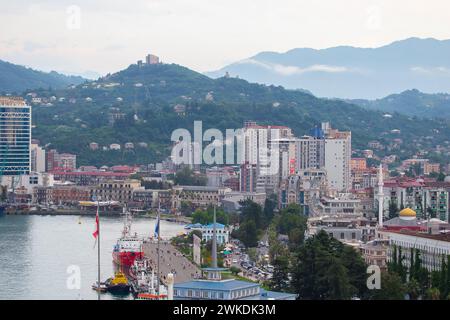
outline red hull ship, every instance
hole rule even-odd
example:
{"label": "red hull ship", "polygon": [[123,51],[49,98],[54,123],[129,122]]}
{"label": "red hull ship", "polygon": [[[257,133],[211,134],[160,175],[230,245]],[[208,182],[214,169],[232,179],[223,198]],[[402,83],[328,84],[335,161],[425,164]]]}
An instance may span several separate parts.
{"label": "red hull ship", "polygon": [[125,215],[125,219],[124,228],[122,232],[122,237],[119,239],[114,247],[112,255],[113,257],[113,261],[120,266],[125,267],[131,267],[134,263],[136,259],[144,259],[144,254],[142,248],[142,240],[137,237],[138,234],[130,235],[131,224],[131,220],[128,211]]}

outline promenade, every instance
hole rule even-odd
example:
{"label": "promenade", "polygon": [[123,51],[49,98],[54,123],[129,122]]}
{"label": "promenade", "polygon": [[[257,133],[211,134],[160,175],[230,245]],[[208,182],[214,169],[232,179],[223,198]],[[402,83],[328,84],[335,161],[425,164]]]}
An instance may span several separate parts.
{"label": "promenade", "polygon": [[[201,270],[173,246],[170,242],[161,240],[160,243],[160,276],[163,283],[165,283],[166,276],[170,272],[174,274],[174,282],[177,283],[188,281],[201,277]],[[151,241],[149,242],[145,242],[143,246],[145,256],[149,261],[152,269],[157,270],[157,241]]]}

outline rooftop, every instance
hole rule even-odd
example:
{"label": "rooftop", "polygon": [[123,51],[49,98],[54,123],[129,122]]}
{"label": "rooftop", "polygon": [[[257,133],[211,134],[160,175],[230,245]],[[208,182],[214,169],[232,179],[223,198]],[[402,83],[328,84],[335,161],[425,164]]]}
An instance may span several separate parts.
{"label": "rooftop", "polygon": [[3,106],[26,106],[26,104],[24,100],[20,97],[0,97],[0,105]]}
{"label": "rooftop", "polygon": [[179,289],[183,288],[188,289],[210,290],[225,291],[244,289],[261,286],[257,283],[248,282],[239,280],[231,279],[218,281],[210,280],[196,280],[180,283],[174,284],[174,289]]}
{"label": "rooftop", "polygon": [[450,233],[442,234],[430,234],[422,232],[418,232],[407,230],[394,231],[388,230],[388,232],[405,235],[412,236],[429,239],[439,241],[450,242]]}

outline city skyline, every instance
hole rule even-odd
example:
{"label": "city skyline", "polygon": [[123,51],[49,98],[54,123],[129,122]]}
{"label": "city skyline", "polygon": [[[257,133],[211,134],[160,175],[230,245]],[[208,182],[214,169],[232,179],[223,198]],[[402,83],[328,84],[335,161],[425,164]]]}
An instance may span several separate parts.
{"label": "city skyline", "polygon": [[[338,3],[319,4],[306,1],[284,1],[282,5],[273,1],[234,3],[226,5],[202,1],[187,4],[180,1],[134,1],[132,8],[122,1],[97,2],[78,1],[74,2],[45,0],[30,5],[24,0],[5,5],[0,17],[0,23],[6,26],[0,30],[0,59],[46,71],[55,70],[66,74],[101,75],[122,69],[149,52],[156,54],[165,62],[180,64],[201,72],[216,70],[229,63],[244,59],[263,51],[284,52],[294,48],[305,47],[319,49],[343,45],[362,47],[377,47],[410,37],[449,39],[450,35],[446,14],[450,5],[444,1],[409,1],[407,6],[405,1],[349,1],[344,7]],[[14,29],[7,29],[7,25],[15,25]]]}

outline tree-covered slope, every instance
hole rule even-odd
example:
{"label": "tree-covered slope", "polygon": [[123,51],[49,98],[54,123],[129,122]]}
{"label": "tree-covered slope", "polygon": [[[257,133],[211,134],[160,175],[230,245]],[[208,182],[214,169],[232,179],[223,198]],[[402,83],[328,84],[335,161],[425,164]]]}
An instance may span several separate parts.
{"label": "tree-covered slope", "polygon": [[0,93],[21,92],[28,89],[46,88],[50,87],[58,89],[59,88],[64,88],[69,85],[74,84],[79,84],[85,81],[84,78],[77,76],[67,76],[53,71],[49,73],[35,70],[0,60]]}
{"label": "tree-covered slope", "polygon": [[[44,144],[50,144],[60,150],[77,153],[81,164],[144,163],[160,160],[169,155],[171,143],[170,138],[172,131],[178,128],[192,129],[195,120],[202,120],[204,130],[211,128],[225,129],[230,128],[241,128],[245,120],[254,120],[264,124],[289,125],[297,135],[307,134],[309,129],[323,121],[331,121],[333,127],[353,132],[354,148],[366,148],[368,141],[374,139],[385,141],[394,138],[402,138],[409,149],[405,155],[412,153],[419,148],[417,141],[423,146],[441,143],[450,133],[449,123],[430,120],[418,120],[397,114],[390,118],[385,118],[381,112],[368,110],[343,101],[320,99],[301,91],[287,90],[281,87],[253,84],[241,79],[231,78],[212,79],[188,69],[177,65],[160,64],[140,67],[133,65],[122,71],[72,89],[38,91],[41,96],[64,97],[64,101],[56,102],[53,107],[36,106],[33,110],[34,136]],[[87,146],[91,142],[98,142],[101,146],[113,143],[144,142],[149,145],[145,148],[135,147],[134,151],[90,151]],[[391,133],[395,129],[399,129],[401,133]]]}
{"label": "tree-covered slope", "polygon": [[445,93],[431,94],[424,93],[417,90],[410,90],[397,94],[392,94],[382,99],[372,100],[355,100],[351,102],[372,110],[379,110],[392,113],[395,112],[411,116],[416,116],[426,118],[445,118],[450,119],[450,95]]}

